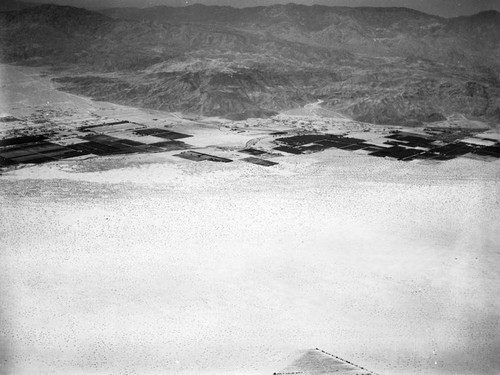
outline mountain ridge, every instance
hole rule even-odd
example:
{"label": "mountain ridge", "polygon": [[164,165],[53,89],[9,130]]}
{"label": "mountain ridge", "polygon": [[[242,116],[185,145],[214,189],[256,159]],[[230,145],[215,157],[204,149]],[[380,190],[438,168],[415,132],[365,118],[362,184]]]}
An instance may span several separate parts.
{"label": "mountain ridge", "polygon": [[40,6],[40,4],[33,3],[15,0],[3,0],[0,4],[0,12],[5,11],[9,11],[26,9],[27,8]]}
{"label": "mountain ridge", "polygon": [[44,5],[39,7],[0,13],[1,61],[32,65],[49,65],[59,70],[57,79],[62,89],[99,99],[152,108],[210,115],[240,117],[244,114],[263,115],[302,106],[321,98],[327,107],[362,121],[385,124],[415,125],[458,112],[470,117],[495,122],[500,120],[500,43],[495,31],[500,30],[499,13],[495,11],[479,13],[473,16],[446,19],[406,8],[360,8],[290,5],[248,8],[214,7],[199,5],[180,8],[167,7],[137,10],[121,9],[96,12],[70,7]]}

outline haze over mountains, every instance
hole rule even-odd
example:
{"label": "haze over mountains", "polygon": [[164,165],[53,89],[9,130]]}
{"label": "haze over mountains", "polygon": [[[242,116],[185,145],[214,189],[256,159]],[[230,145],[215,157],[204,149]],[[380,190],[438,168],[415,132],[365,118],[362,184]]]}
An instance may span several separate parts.
{"label": "haze over mountains", "polygon": [[418,125],[458,113],[493,123],[500,121],[500,12],[489,11],[470,16],[447,19],[404,8],[360,8],[309,6],[289,4],[252,8],[210,7],[199,5],[186,7],[122,8],[106,9],[99,13],[72,7],[45,5],[0,13],[1,62],[54,67],[62,89],[98,99],[164,110],[239,118],[268,115],[277,111],[294,108],[319,100],[327,107],[361,121],[383,124]]}
{"label": "haze over mountains", "polygon": [[[455,17],[476,14],[483,11],[490,10],[495,10],[500,11],[500,3],[496,0],[407,0],[292,0],[182,0],[47,0],[30,0],[31,3],[49,3],[59,5],[65,5],[91,9],[89,10],[117,7],[129,7],[144,8],[156,6],[187,6],[196,4],[200,4],[212,6],[230,6],[240,8],[246,8],[251,7],[293,3],[307,5],[341,6],[356,7],[405,7],[444,17]],[[5,3],[14,0],[4,0]]]}

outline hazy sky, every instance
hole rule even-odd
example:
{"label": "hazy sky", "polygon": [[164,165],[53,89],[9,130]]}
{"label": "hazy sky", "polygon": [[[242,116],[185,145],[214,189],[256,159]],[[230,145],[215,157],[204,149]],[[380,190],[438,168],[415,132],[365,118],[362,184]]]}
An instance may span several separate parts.
{"label": "hazy sky", "polygon": [[228,5],[238,7],[242,7],[294,2],[308,5],[317,4],[333,6],[369,6],[406,7],[415,9],[429,13],[449,17],[473,14],[485,10],[494,9],[500,11],[500,0],[27,0],[25,1],[62,4],[91,8],[114,7],[127,6],[144,7],[160,5],[171,5],[175,6],[190,5],[196,3],[200,3],[208,5]]}

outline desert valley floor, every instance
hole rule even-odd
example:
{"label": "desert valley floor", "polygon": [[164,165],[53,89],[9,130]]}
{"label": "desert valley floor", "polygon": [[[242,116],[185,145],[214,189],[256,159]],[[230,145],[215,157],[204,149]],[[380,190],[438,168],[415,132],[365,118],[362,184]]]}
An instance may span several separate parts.
{"label": "desert valley floor", "polygon": [[[195,161],[176,156],[180,151],[78,157],[4,170],[0,178],[0,358],[5,374],[271,374],[287,367],[299,351],[318,347],[381,374],[494,374],[498,372],[500,267],[500,161],[473,156],[445,160],[396,160],[368,155],[362,150],[327,149],[320,152],[274,156],[265,159],[278,164],[260,165],[245,161],[241,150],[252,147],[269,149],[270,126],[277,134],[287,130],[284,122],[295,114],[283,114],[283,122],[262,126],[255,120],[234,124],[224,119],[192,119],[176,114],[142,110],[91,100],[60,92],[36,69],[2,65],[0,114],[18,119],[4,124],[2,140],[16,135],[30,123],[32,135],[45,126],[60,126],[58,144],[73,144],[77,124],[91,126],[126,120],[148,128],[159,128],[192,135],[183,139],[193,151],[229,159],[234,162]],[[375,126],[368,132],[366,126],[338,116],[322,126],[303,122],[304,130],[315,131],[314,125],[342,134],[351,129],[350,137],[370,136],[374,143],[391,129]],[[499,133],[486,130],[475,142],[494,142]],[[158,140],[142,138],[151,145]]]}

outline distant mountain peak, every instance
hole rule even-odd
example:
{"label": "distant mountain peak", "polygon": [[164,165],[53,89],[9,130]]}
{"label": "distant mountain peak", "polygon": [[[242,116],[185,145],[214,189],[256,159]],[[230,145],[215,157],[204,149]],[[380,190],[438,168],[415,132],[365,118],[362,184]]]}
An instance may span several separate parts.
{"label": "distant mountain peak", "polygon": [[39,6],[40,4],[26,2],[15,0],[2,0],[2,2],[0,2],[0,10],[1,12],[6,11],[13,11],[25,9],[27,8]]}
{"label": "distant mountain peak", "polygon": [[[104,30],[109,23],[115,22],[113,19],[103,14],[97,13],[86,9],[69,6],[62,6],[51,4],[43,4],[35,7],[30,7],[19,10],[4,12],[0,13],[0,27],[2,24],[9,25],[21,25],[30,26],[30,28],[38,27],[42,27],[39,32],[48,34],[43,38],[50,38],[50,35],[58,30],[68,35],[75,33],[92,33],[98,30]],[[53,44],[57,44],[55,39]]]}
{"label": "distant mountain peak", "polygon": [[405,8],[362,8],[311,6],[292,4],[248,8],[214,7],[197,4],[188,7],[122,8],[103,10],[102,14],[67,6],[45,5],[33,8],[0,13],[1,61],[55,67],[74,77],[59,82],[69,91],[98,99],[152,108],[234,118],[257,116],[300,108],[321,98],[323,108],[359,121],[381,124],[417,126],[457,113],[489,121],[500,121],[500,25],[498,12],[482,12],[474,16],[446,19]]}
{"label": "distant mountain peak", "polygon": [[106,15],[85,9],[71,6],[50,4],[42,4],[40,5],[32,6],[11,12],[8,12],[14,14],[18,17],[29,17],[32,19],[51,19],[64,18],[83,19],[98,19],[104,21],[110,20],[110,18]]}

